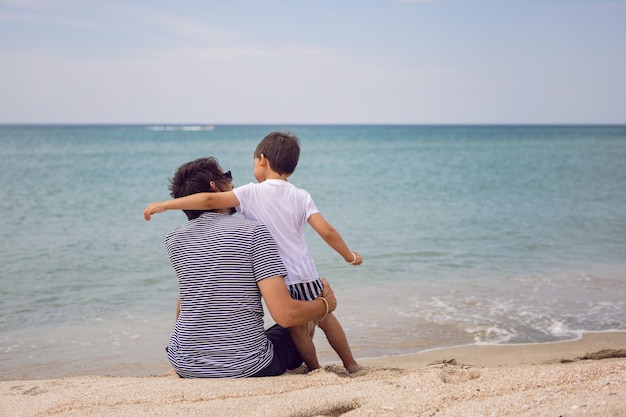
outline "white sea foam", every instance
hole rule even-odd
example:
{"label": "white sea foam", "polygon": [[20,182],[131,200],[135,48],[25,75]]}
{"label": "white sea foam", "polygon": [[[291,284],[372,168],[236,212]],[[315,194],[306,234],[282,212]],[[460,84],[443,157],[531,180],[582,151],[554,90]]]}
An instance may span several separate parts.
{"label": "white sea foam", "polygon": [[216,128],[212,125],[158,125],[156,126],[149,126],[147,129],[151,131],[211,131]]}

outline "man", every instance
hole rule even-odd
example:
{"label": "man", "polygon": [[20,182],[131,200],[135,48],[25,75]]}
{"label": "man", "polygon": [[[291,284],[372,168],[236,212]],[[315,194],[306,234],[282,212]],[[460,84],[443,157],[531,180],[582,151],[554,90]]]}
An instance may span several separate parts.
{"label": "man", "polygon": [[[168,234],[165,239],[167,251],[179,281],[179,311],[175,328],[166,349],[169,360],[180,377],[239,377],[280,375],[303,364],[286,328],[324,318],[336,308],[336,300],[328,283],[323,279],[324,288],[322,296],[312,301],[301,301],[291,298],[283,279],[286,272],[272,237],[264,225],[231,216],[232,210],[185,211],[189,221]],[[170,184],[171,196],[176,198],[200,192],[220,192],[233,190],[231,172],[224,173],[215,158],[201,158],[180,166]],[[262,297],[272,317],[279,324],[264,330]]]}

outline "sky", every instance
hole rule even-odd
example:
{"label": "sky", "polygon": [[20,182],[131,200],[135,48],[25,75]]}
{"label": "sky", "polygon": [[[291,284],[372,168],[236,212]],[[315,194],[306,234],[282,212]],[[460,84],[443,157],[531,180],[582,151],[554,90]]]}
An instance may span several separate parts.
{"label": "sky", "polygon": [[626,124],[626,0],[229,0],[0,0],[0,123],[77,123],[328,124]]}

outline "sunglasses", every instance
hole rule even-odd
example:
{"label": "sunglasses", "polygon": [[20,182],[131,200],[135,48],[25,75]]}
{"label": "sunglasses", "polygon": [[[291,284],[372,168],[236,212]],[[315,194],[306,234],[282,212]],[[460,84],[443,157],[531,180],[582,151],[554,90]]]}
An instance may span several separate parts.
{"label": "sunglasses", "polygon": [[214,181],[218,181],[224,179],[228,179],[226,180],[232,181],[232,178],[231,171],[226,171],[216,178]]}

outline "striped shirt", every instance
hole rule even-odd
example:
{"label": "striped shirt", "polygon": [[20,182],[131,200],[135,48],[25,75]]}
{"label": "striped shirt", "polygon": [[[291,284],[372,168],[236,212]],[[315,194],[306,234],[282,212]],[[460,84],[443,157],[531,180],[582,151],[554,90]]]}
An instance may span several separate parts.
{"label": "striped shirt", "polygon": [[183,377],[248,377],[269,365],[273,357],[273,347],[265,335],[261,297],[257,282],[270,277],[286,275],[286,271],[277,251],[275,243],[266,226],[239,218],[217,213],[204,213],[198,218],[190,221],[175,229],[166,236],[165,243],[171,262],[178,277],[181,311],[167,347],[168,358],[178,374]]}

